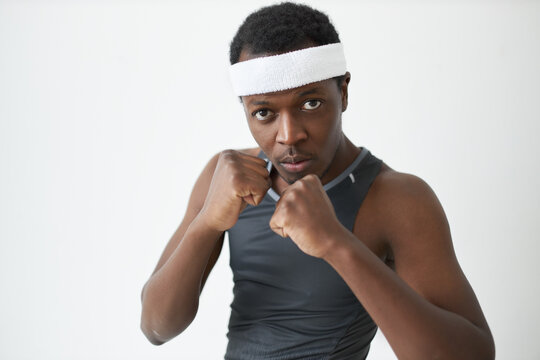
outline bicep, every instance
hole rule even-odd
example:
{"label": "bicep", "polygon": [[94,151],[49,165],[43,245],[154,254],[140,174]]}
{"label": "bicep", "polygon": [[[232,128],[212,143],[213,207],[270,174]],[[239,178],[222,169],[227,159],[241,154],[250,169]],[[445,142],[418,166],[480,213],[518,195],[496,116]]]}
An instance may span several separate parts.
{"label": "bicep", "polygon": [[399,196],[397,196],[396,207],[392,215],[393,220],[388,235],[394,258],[396,273],[418,293],[430,302],[441,308],[460,315],[479,327],[487,328],[487,324],[473,290],[459,264],[453,248],[449,225],[443,209],[435,194],[429,186],[419,178],[409,175],[405,175]]}
{"label": "bicep", "polygon": [[[206,198],[219,155],[217,153],[207,164],[199,176],[193,188],[184,217],[180,224],[168,242],[152,274],[155,274],[167,261],[177,247],[192,222],[200,212]],[[211,255],[203,277],[203,284],[220,254],[223,242],[223,234],[222,234]]]}

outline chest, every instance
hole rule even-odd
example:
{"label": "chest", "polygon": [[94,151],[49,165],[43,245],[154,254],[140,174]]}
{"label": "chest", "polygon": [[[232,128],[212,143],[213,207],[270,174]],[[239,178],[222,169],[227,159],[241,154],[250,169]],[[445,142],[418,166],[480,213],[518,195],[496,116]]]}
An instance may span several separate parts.
{"label": "chest", "polygon": [[356,302],[355,298],[347,285],[329,264],[322,260],[303,253],[290,238],[283,238],[273,232],[268,225],[274,210],[274,204],[266,201],[256,207],[248,207],[241,215],[235,226],[229,230],[230,262],[235,284],[235,290],[238,301],[245,301],[242,307],[251,307],[256,306],[260,309],[272,310],[299,309],[321,309],[339,306],[347,306]]}

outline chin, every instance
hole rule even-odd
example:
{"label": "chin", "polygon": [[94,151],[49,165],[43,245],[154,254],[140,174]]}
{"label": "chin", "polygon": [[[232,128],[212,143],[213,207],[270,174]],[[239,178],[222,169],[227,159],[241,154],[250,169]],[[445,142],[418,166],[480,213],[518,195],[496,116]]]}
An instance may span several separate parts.
{"label": "chin", "polygon": [[299,174],[298,174],[291,176],[282,176],[280,173],[280,177],[288,184],[291,185],[304,176]]}
{"label": "chin", "polygon": [[304,173],[296,173],[290,174],[288,173],[284,176],[278,172],[279,176],[286,182],[290,185],[294,183],[298,180],[310,174],[313,174],[319,177],[320,180],[321,176],[314,172],[310,172],[308,171]]}

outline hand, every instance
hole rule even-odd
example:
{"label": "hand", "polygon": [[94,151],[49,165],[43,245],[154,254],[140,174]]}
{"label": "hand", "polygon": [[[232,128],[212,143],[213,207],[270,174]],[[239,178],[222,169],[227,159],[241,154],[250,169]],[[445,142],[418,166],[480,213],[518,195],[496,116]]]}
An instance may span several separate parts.
{"label": "hand", "polygon": [[211,228],[218,231],[224,231],[233,227],[237,220],[240,213],[248,204],[256,206],[261,202],[272,183],[267,169],[266,168],[266,163],[263,159],[232,150],[226,150],[220,154],[204,204],[199,216],[202,216],[206,224]]}
{"label": "hand", "polygon": [[310,174],[300,179],[285,189],[276,205],[276,209],[270,221],[270,226],[272,230],[282,237],[290,237],[304,253],[313,256],[323,258],[335,243],[332,239],[336,239],[340,232],[345,229],[336,217],[333,206],[324,189],[317,175]]}

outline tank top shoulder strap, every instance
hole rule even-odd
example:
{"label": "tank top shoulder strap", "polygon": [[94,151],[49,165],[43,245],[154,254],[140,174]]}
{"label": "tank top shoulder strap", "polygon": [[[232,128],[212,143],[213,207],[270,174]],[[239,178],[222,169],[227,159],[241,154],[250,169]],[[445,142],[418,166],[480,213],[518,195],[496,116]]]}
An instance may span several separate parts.
{"label": "tank top shoulder strap", "polygon": [[361,159],[357,164],[340,175],[342,179],[336,184],[327,190],[327,193],[334,206],[335,211],[338,218],[342,224],[352,231],[358,211],[364,200],[368,192],[371,185],[379,173],[383,162],[368,151],[364,147],[360,155]]}

